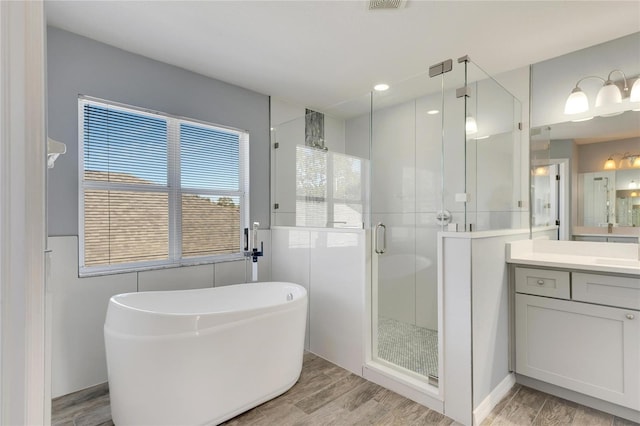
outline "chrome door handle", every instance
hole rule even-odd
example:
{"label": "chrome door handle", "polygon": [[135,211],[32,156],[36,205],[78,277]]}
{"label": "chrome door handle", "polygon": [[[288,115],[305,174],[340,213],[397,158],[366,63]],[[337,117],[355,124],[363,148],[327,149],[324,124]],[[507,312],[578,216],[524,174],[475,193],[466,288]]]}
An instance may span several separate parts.
{"label": "chrome door handle", "polygon": [[[382,223],[378,223],[375,228],[375,252],[378,254],[383,254],[386,250],[386,226]],[[382,229],[382,245],[380,245],[380,232]]]}

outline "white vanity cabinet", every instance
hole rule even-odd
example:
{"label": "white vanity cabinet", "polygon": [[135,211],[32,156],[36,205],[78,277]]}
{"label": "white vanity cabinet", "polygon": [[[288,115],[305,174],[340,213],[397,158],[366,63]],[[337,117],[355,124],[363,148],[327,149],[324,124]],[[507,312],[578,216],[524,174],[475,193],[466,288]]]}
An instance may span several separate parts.
{"label": "white vanity cabinet", "polygon": [[517,373],[635,410],[640,410],[640,277],[630,277],[515,266],[515,368]]}

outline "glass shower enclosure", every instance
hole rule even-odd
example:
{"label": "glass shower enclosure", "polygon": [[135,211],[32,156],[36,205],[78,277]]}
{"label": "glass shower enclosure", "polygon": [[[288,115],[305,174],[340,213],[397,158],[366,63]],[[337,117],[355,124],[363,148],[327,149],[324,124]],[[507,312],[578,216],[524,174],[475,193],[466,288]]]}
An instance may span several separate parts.
{"label": "glass shower enclosure", "polygon": [[442,288],[440,282],[439,234],[443,232],[469,232],[528,227],[528,212],[520,194],[529,192],[521,178],[521,106],[518,100],[467,58],[437,63],[429,72],[392,85],[386,92],[373,92],[317,112],[307,110],[303,116],[277,120],[272,132],[272,225],[325,228],[363,228],[367,230],[370,244],[368,282],[366,293],[368,331],[364,363],[370,368],[437,396],[442,375]]}
{"label": "glass shower enclosure", "polygon": [[439,283],[438,233],[443,232],[463,232],[518,228],[528,225],[521,197],[521,136],[520,132],[521,106],[518,100],[467,58],[445,61],[432,67],[431,72],[394,85],[386,92],[373,92],[371,115],[371,194],[372,258],[371,364],[414,383],[422,383],[436,394],[441,374],[441,291]]}

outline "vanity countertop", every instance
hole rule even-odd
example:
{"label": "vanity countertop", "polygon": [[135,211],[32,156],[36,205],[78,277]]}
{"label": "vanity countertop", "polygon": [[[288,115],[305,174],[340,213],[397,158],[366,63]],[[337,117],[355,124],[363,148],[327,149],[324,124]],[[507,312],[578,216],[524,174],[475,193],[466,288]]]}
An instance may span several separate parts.
{"label": "vanity countertop", "polygon": [[541,240],[523,240],[507,243],[507,263],[588,271],[595,272],[614,273],[640,276],[639,244],[571,241]]}

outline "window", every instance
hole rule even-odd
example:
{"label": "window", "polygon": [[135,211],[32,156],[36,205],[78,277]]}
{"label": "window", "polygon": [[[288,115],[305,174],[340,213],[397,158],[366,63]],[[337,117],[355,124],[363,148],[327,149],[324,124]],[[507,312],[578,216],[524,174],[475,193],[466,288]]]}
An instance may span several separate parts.
{"label": "window", "polygon": [[248,214],[248,133],[241,131],[120,105],[81,96],[79,100],[80,164],[80,275],[205,262],[242,257],[242,228],[246,226]]}

